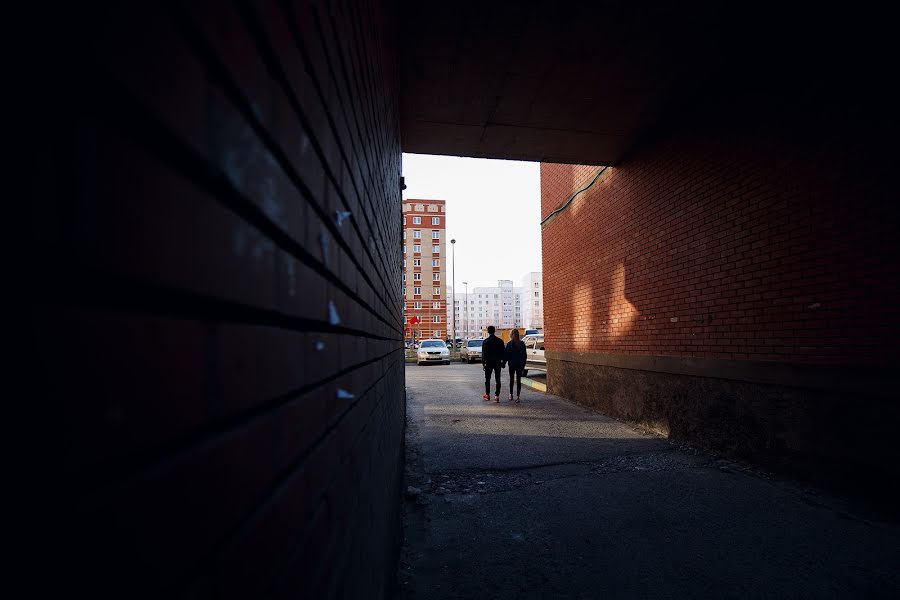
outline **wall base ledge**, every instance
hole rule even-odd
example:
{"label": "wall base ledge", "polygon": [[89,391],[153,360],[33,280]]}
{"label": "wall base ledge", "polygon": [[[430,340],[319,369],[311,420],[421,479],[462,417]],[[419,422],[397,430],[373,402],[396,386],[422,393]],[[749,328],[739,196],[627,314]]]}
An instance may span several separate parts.
{"label": "wall base ledge", "polygon": [[900,384],[900,367],[894,369],[874,367],[838,365],[820,365],[780,362],[670,356],[577,352],[546,351],[547,360],[557,360],[575,363],[698,377],[704,377],[827,391],[859,393],[871,396],[897,397]]}

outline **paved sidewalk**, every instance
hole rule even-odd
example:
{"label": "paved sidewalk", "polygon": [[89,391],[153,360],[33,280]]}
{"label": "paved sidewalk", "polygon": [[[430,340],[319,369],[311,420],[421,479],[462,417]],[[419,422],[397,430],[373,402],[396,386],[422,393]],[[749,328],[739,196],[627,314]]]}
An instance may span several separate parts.
{"label": "paved sidewalk", "polygon": [[624,424],[523,386],[522,404],[484,402],[480,365],[455,364],[448,366],[408,366],[407,499],[404,505],[405,545],[399,571],[404,594],[409,599],[453,598],[816,597],[900,597],[900,527],[861,517],[843,503],[785,483],[773,481],[706,454],[677,449],[666,440],[640,433]]}

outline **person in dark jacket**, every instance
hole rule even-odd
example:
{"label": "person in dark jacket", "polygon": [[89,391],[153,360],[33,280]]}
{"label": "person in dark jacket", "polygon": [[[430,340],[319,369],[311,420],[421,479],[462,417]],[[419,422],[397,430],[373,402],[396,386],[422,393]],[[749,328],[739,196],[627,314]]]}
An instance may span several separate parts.
{"label": "person in dark jacket", "polygon": [[511,330],[511,341],[506,345],[505,352],[505,362],[509,365],[510,383],[509,400],[513,401],[513,396],[514,382],[516,385],[516,403],[520,403],[521,385],[521,379],[527,359],[526,348],[525,344],[520,339],[518,329]]}
{"label": "person in dark jacket", "polygon": [[482,363],[485,375],[485,392],[482,397],[485,400],[489,400],[491,372],[495,378],[496,383],[494,401],[499,403],[499,397],[501,385],[500,380],[500,373],[504,365],[505,350],[504,345],[502,340],[494,335],[496,330],[494,326],[488,326],[488,332],[489,336],[484,341],[482,347]]}

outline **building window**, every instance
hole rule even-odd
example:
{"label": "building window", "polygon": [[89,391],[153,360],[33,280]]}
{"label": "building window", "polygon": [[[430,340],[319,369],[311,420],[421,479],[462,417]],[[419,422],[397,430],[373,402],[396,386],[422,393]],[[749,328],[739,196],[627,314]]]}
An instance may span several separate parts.
{"label": "building window", "polygon": [[421,302],[419,301],[415,301],[414,304],[414,309],[421,309],[422,307]]}
{"label": "building window", "polygon": [[432,239],[440,239],[440,232],[438,231],[432,231]]}
{"label": "building window", "polygon": [[534,285],[535,288],[539,287],[539,286],[538,282],[535,282]]}
{"label": "building window", "polygon": [[432,252],[435,253],[440,253],[440,246],[438,245],[433,245],[432,248]]}
{"label": "building window", "polygon": [[539,297],[539,292],[534,292],[534,296],[537,297]]}
{"label": "building window", "polygon": [[412,275],[414,276],[414,280],[421,280],[421,274],[420,272],[416,272]]}
{"label": "building window", "polygon": [[420,239],[421,237],[421,231],[419,230],[414,230],[413,233],[413,238],[416,239]]}
{"label": "building window", "polygon": [[403,254],[406,254],[406,250],[407,251],[405,246],[403,246]]}
{"label": "building window", "polygon": [[403,266],[405,269],[407,265],[406,263],[406,259],[403,259]]}
{"label": "building window", "polygon": [[441,336],[441,330],[437,329],[435,330],[433,330],[433,337],[436,338],[440,338]]}
{"label": "building window", "polygon": [[413,287],[414,295],[421,295],[421,287]]}
{"label": "building window", "polygon": [[435,267],[439,267],[440,265],[440,259],[432,259],[432,266]]}
{"label": "building window", "polygon": [[439,309],[441,308],[441,304],[440,301],[434,301],[432,305],[433,309]]}
{"label": "building window", "polygon": [[436,315],[434,316],[433,317],[433,323],[440,323],[441,321],[441,317],[437,315]]}
{"label": "building window", "polygon": [[440,281],[440,273],[433,273],[433,281]]}
{"label": "building window", "polygon": [[417,245],[413,245],[413,252],[417,253],[421,253],[421,245],[415,244]]}
{"label": "building window", "polygon": [[440,223],[440,218],[438,217],[432,217],[432,225],[439,225]]}
{"label": "building window", "polygon": [[413,260],[413,266],[421,266],[421,259],[420,259],[417,258]]}
{"label": "building window", "polygon": [[418,225],[421,224],[421,217],[413,217],[413,223],[414,225]]}
{"label": "building window", "polygon": [[403,281],[407,280],[406,279],[406,274],[404,273],[403,272],[402,277]]}
{"label": "building window", "polygon": [[433,290],[433,295],[440,295],[441,291],[440,293],[441,288],[439,287],[434,287]]}
{"label": "building window", "polygon": [[406,232],[407,233],[405,229],[402,233],[402,236],[404,240],[407,238]]}

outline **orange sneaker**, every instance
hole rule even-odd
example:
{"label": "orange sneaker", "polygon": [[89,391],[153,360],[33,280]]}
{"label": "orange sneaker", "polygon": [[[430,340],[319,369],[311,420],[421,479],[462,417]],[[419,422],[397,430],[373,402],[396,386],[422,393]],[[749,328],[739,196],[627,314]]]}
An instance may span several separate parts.
{"label": "orange sneaker", "polygon": [[486,394],[482,394],[482,398],[486,401],[489,401],[489,396]]}

